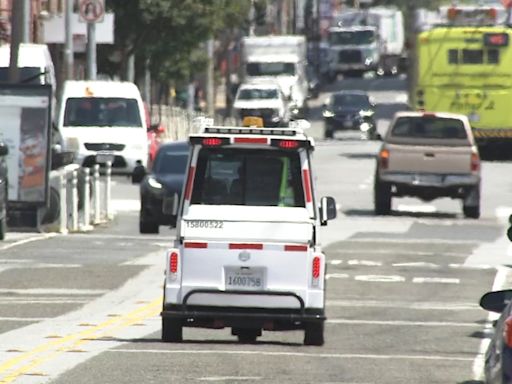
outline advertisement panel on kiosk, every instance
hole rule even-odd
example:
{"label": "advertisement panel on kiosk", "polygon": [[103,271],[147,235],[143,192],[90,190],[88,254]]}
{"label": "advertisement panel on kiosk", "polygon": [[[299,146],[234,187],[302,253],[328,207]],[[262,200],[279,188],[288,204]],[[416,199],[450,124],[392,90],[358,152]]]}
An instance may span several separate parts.
{"label": "advertisement panel on kiosk", "polygon": [[6,143],[9,149],[7,160],[9,187],[8,191],[9,209],[37,209],[47,205],[48,200],[50,160],[51,128],[51,87],[43,85],[21,85],[1,84],[0,89],[0,116],[2,116],[2,124],[0,124],[0,140]]}

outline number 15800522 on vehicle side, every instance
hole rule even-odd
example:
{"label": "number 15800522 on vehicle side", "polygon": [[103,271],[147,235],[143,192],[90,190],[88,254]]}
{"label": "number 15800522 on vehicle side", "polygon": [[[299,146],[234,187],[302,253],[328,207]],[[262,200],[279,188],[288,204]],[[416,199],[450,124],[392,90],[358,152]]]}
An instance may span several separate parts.
{"label": "number 15800522 on vehicle side", "polygon": [[182,327],[230,328],[241,342],[254,342],[263,331],[304,330],[304,344],[321,346],[324,342],[325,300],[325,256],[317,240],[319,226],[336,217],[336,205],[333,198],[325,197],[317,201],[311,163],[314,142],[298,128],[252,128],[204,126],[202,132],[191,136],[189,162],[184,190],[177,214],[177,230],[174,247],[167,252],[162,319],[162,340],[170,342],[183,341]]}

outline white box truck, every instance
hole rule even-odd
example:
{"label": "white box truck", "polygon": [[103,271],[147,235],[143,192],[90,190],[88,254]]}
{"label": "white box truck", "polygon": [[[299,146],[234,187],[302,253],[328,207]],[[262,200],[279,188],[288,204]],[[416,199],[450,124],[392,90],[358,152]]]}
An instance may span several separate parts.
{"label": "white box truck", "polygon": [[296,118],[305,117],[307,110],[308,83],[306,74],[307,56],[307,48],[305,36],[301,35],[268,35],[266,36],[254,36],[244,37],[242,41],[242,81],[275,80],[279,83],[285,95],[290,101],[292,117]]}
{"label": "white box truck", "polygon": [[375,7],[365,10],[359,10],[347,11],[334,18],[335,25],[329,28],[328,40],[329,40],[331,68],[332,72],[345,74],[360,75],[367,71],[375,71],[380,75],[389,74],[393,75],[398,73],[400,60],[405,53],[405,42],[403,14],[397,7]]}

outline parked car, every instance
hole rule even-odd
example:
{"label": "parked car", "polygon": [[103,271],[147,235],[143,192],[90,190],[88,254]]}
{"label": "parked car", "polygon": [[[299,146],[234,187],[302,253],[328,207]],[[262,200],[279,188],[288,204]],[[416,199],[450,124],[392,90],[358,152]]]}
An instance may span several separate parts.
{"label": "parked car", "polygon": [[176,221],[176,217],[172,215],[173,205],[168,203],[172,200],[175,205],[179,200],[184,180],[189,148],[188,142],[182,141],[174,141],[161,144],[156,154],[155,159],[149,172],[142,165],[135,167],[132,177],[133,183],[140,183],[140,198],[141,204],[139,220],[139,232],[144,234],[151,233],[159,233],[159,226],[164,225],[175,226]]}
{"label": "parked car", "polygon": [[391,123],[377,157],[374,184],[374,194],[375,214],[386,215],[390,213],[392,197],[410,196],[419,198],[424,201],[431,201],[437,198],[444,197],[461,200],[464,217],[477,219],[480,215],[480,197],[481,167],[479,154],[468,119],[465,115],[449,113],[407,112],[398,112]]}
{"label": "parked car", "polygon": [[499,314],[497,320],[494,321],[494,331],[489,344],[485,353],[484,371],[486,384],[503,384],[512,382],[512,289],[488,292],[481,297],[480,302],[480,306],[485,310]]}
{"label": "parked car", "polygon": [[369,95],[365,91],[349,90],[332,93],[325,101],[322,113],[324,118],[324,138],[332,138],[335,132],[339,130],[361,130],[363,123],[370,124],[376,132],[376,124],[374,119],[375,109],[375,105],[370,99]]}

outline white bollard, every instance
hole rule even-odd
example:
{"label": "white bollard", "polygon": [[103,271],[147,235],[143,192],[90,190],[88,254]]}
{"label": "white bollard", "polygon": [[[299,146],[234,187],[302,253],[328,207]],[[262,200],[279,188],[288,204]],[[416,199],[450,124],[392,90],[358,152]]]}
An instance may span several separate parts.
{"label": "white bollard", "polygon": [[66,191],[67,187],[67,173],[66,169],[61,169],[60,174],[59,196],[60,200],[60,209],[59,211],[60,215],[59,232],[63,234],[68,234],[67,224],[68,220],[67,213],[67,195]]}
{"label": "white bollard", "polygon": [[94,224],[96,224],[100,223],[101,219],[101,205],[100,184],[100,180],[99,165],[95,163],[94,167],[93,176],[93,187],[94,209]]}
{"label": "white bollard", "polygon": [[84,177],[83,210],[83,221],[81,226],[81,230],[87,231],[92,229],[91,223],[90,194],[90,170],[88,167],[84,167],[82,170]]}
{"label": "white bollard", "polygon": [[72,171],[71,185],[72,191],[71,201],[72,211],[72,225],[71,230],[74,232],[78,231],[78,172],[76,169]]}
{"label": "white bollard", "polygon": [[106,167],[105,174],[106,172],[105,187],[105,216],[107,221],[113,219],[113,215],[111,211],[111,181],[112,165],[111,161],[106,163]]}

